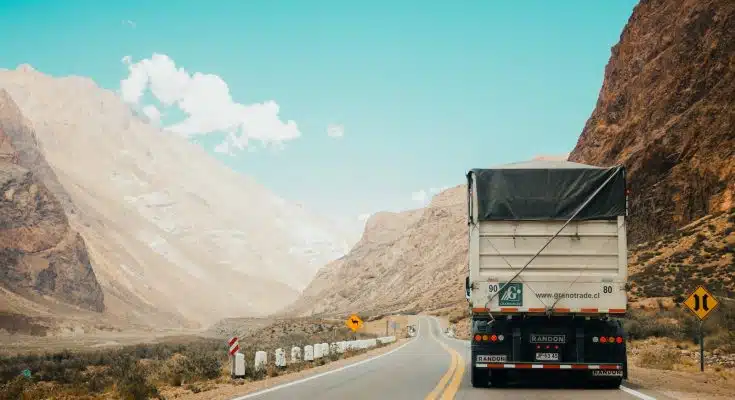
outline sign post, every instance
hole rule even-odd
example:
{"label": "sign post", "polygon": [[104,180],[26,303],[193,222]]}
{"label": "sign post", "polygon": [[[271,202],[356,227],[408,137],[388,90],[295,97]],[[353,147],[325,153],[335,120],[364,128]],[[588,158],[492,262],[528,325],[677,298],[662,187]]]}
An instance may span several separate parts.
{"label": "sign post", "polygon": [[715,309],[719,303],[715,297],[701,285],[694,290],[684,302],[684,304],[700,320],[699,327],[700,360],[700,371],[704,372],[704,340],[703,325],[704,321],[711,313]]}

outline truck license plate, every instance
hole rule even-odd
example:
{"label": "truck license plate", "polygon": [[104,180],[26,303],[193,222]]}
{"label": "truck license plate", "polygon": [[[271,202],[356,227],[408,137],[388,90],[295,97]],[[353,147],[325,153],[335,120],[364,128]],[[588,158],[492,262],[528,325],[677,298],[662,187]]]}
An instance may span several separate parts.
{"label": "truck license plate", "polygon": [[559,361],[559,353],[536,353],[536,360],[541,361]]}
{"label": "truck license plate", "polygon": [[477,355],[476,360],[476,362],[505,362],[508,356],[504,355]]}
{"label": "truck license plate", "polygon": [[599,377],[622,377],[623,375],[623,371],[621,370],[592,370],[592,376]]}

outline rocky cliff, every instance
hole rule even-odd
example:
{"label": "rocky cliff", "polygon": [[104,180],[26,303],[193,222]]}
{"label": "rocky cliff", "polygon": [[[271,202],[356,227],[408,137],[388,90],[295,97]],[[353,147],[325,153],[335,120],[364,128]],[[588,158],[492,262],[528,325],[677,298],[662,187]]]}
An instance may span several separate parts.
{"label": "rocky cliff", "polygon": [[643,0],[635,8],[605,69],[604,81],[597,104],[569,158],[573,161],[596,165],[625,164],[628,170],[631,215],[629,236],[632,243],[648,241],[710,213],[727,210],[734,205],[735,179],[735,2],[728,0]]}
{"label": "rocky cliff", "polygon": [[[7,290],[28,298],[46,296],[88,310],[99,312],[104,310],[104,296],[91,265],[84,240],[75,230],[71,229],[61,202],[43,181],[48,181],[59,192],[64,191],[35,145],[35,137],[32,130],[25,124],[16,106],[5,92],[0,89],[0,195],[0,285]],[[27,168],[29,166],[37,170],[38,174]]]}

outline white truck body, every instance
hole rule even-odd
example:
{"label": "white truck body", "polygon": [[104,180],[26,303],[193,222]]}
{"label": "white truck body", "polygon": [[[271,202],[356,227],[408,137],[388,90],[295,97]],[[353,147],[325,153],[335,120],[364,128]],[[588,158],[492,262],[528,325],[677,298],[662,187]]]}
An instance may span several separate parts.
{"label": "white truck body", "polygon": [[[510,220],[478,221],[477,208],[478,201],[477,184],[472,184],[469,194],[469,217],[475,222],[469,224],[469,279],[470,285],[468,297],[473,313],[491,313],[614,314],[624,314],[627,306],[626,286],[627,278],[627,246],[625,216],[619,216],[615,219],[572,221],[554,238],[555,233],[565,224],[565,220]],[[498,291],[525,266],[552,237],[551,242],[513,281],[500,295]]]}

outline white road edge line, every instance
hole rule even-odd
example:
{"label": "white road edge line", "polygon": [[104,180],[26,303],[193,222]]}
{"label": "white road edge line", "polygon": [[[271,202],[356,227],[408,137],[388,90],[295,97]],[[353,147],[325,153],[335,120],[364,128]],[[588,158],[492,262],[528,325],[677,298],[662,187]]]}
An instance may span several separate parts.
{"label": "white road edge line", "polygon": [[[332,370],[327,371],[311,376],[294,381],[286,383],[249,394],[231,399],[232,400],[242,400],[255,397],[274,391],[291,386],[303,383],[327,375],[361,365],[388,355],[393,353],[401,349],[411,343],[413,343],[413,340],[409,340],[408,342],[386,353],[381,354],[374,357],[351,364]],[[415,339],[419,337],[420,333],[420,328],[419,330]]]}
{"label": "white road edge line", "polygon": [[655,400],[657,399],[653,397],[642,393],[635,390],[622,385],[619,388],[629,394],[640,399],[645,400]]}

